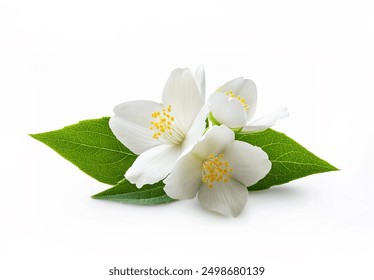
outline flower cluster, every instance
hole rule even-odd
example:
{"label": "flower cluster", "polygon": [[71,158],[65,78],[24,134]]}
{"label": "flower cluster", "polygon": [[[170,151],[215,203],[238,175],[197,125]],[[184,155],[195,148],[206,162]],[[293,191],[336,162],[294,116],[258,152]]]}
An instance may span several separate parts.
{"label": "flower cluster", "polygon": [[192,199],[197,195],[202,206],[210,210],[229,216],[237,217],[246,204],[248,194],[247,188],[266,176],[271,168],[271,163],[263,150],[248,143],[236,140],[234,131],[254,132],[263,130],[275,124],[277,120],[288,116],[287,110],[283,109],[271,115],[252,121],[256,109],[257,97],[256,85],[249,79],[239,78],[230,81],[220,87],[205,100],[205,71],[200,65],[194,74],[188,69],[177,69],[172,71],[162,93],[162,104],[151,101],[132,101],[123,103],[115,107],[109,125],[114,134],[126,147],[139,156],[125,174],[126,179],[140,188],[147,184],[152,184],[162,180],[165,184],[164,190],[169,197],[176,199]]}

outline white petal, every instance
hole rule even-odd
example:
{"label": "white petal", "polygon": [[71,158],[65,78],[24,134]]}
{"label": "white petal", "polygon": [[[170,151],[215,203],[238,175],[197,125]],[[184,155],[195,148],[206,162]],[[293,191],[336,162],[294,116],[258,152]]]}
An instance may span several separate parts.
{"label": "white petal", "polygon": [[222,124],[221,126],[214,126],[209,129],[204,135],[198,143],[192,148],[191,152],[203,160],[207,159],[211,153],[218,155],[224,151],[228,145],[234,141],[235,137],[234,132]]}
{"label": "white petal", "polygon": [[203,65],[201,65],[196,69],[194,78],[201,95],[204,101],[205,99],[205,73]]}
{"label": "white petal", "polygon": [[174,145],[165,145],[165,144],[153,148],[143,153],[137,158],[133,164],[127,171],[125,175],[126,179],[137,186],[139,188],[146,184],[152,184],[157,182],[163,179],[170,173],[174,166],[177,160],[180,155],[180,146]]}
{"label": "white petal", "polygon": [[238,77],[238,78],[231,80],[225,83],[223,86],[219,87],[219,91],[222,92],[228,91],[232,90],[235,94],[238,92],[241,87],[244,80],[244,78],[242,77]]}
{"label": "white petal", "polygon": [[241,212],[247,202],[248,192],[245,186],[244,186],[237,181],[232,179],[230,179],[227,183],[221,182],[215,183],[213,187],[209,188],[205,183],[200,188],[198,194],[198,198],[200,202],[203,207],[208,209],[222,214],[228,216],[237,217]]}
{"label": "white petal", "polygon": [[187,69],[177,69],[172,72],[164,88],[162,100],[164,108],[171,104],[171,114],[175,117],[175,124],[181,132],[185,134],[191,126],[194,120],[204,103],[203,99],[196,84],[195,80],[190,70],[186,68]]}
{"label": "white petal", "polygon": [[152,119],[151,114],[156,111],[160,111],[162,107],[161,104],[150,101],[132,101],[130,102],[126,102],[116,106],[114,110],[115,115],[110,119],[109,124],[112,131],[119,141],[133,152],[139,154],[149,149],[161,144],[161,142],[152,138],[154,132],[150,131],[150,122]]}
{"label": "white petal", "polygon": [[223,153],[224,155],[224,160],[228,161],[229,165],[233,170],[231,173],[233,177],[247,187],[252,185],[256,183],[261,179],[265,177],[269,172],[271,168],[271,163],[269,159],[267,154],[260,148],[247,143],[242,141],[235,141],[229,145]]}
{"label": "white petal", "polygon": [[242,104],[238,100],[234,98],[230,98],[224,94],[219,92],[214,92],[216,93],[211,94],[208,100],[209,105],[212,113],[214,117],[218,122],[227,126],[231,128],[240,128],[246,125],[246,113],[244,108]]}
{"label": "white petal", "polygon": [[248,122],[253,116],[255,114],[257,102],[257,91],[255,83],[252,80],[240,78],[235,79],[228,82],[220,88],[220,91],[223,92],[232,90],[235,95],[243,97],[246,101],[246,104],[250,107],[246,111],[247,117],[246,122]]}
{"label": "white petal", "polygon": [[275,125],[278,120],[285,118],[289,116],[288,110],[285,108],[283,108],[273,113],[258,119],[249,124],[244,127],[243,127],[242,131],[261,131],[271,127],[271,126]]}
{"label": "white petal", "polygon": [[164,181],[165,185],[164,189],[167,195],[175,199],[190,199],[195,197],[199,187],[202,182],[202,160],[190,153],[189,153],[178,160],[175,166],[170,174]]}
{"label": "white petal", "polygon": [[189,131],[188,131],[182,144],[182,152],[188,150],[186,149],[190,147],[197,143],[197,142],[202,136],[206,128],[206,119],[209,112],[209,106],[206,104],[204,104],[194,121]]}

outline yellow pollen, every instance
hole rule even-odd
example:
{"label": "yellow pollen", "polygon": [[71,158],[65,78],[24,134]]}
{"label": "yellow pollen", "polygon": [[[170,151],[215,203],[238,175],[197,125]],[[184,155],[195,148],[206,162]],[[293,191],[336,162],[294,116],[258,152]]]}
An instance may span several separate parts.
{"label": "yellow pollen", "polygon": [[233,171],[234,170],[230,167],[228,162],[223,160],[224,156],[223,154],[216,156],[213,153],[209,155],[208,159],[204,161],[202,168],[202,179],[203,183],[207,184],[209,188],[213,187],[214,182],[220,182],[222,181],[226,183],[228,182],[228,180],[233,176],[229,173]]}
{"label": "yellow pollen", "polygon": [[174,119],[170,114],[172,110],[170,105],[166,106],[168,107],[162,109],[162,112],[157,111],[152,113],[151,115],[153,120],[150,123],[151,125],[149,129],[152,130],[156,131],[153,135],[154,140],[155,139],[159,139],[162,135],[166,133],[170,135],[173,135],[172,131],[172,127]]}
{"label": "yellow pollen", "polygon": [[239,95],[237,95],[231,90],[229,91],[224,92],[225,95],[231,98],[234,98],[238,100],[243,106],[245,110],[248,110],[249,109],[249,105],[246,102],[245,98]]}

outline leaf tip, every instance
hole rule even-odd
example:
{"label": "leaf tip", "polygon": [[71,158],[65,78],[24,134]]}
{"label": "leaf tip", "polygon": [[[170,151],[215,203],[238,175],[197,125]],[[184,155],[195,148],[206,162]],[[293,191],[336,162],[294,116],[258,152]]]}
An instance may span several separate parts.
{"label": "leaf tip", "polygon": [[37,133],[33,134],[32,135],[31,133],[27,135],[29,136],[36,140],[41,141],[39,137],[40,134]]}
{"label": "leaf tip", "polygon": [[94,199],[102,199],[102,193],[104,192],[100,192],[98,193],[97,193],[93,195],[91,195],[91,198]]}
{"label": "leaf tip", "polygon": [[330,162],[325,161],[328,165],[329,166],[329,170],[327,170],[327,172],[332,171],[340,171],[340,169],[329,163]]}

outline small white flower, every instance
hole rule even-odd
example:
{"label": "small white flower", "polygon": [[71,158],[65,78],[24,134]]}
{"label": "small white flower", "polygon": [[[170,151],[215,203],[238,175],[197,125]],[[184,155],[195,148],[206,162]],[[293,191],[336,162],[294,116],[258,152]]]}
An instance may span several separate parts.
{"label": "small white flower", "polygon": [[139,188],[146,184],[153,184],[165,178],[171,171],[175,163],[182,153],[187,147],[196,143],[203,133],[205,129],[205,125],[206,113],[203,107],[205,96],[205,79],[203,67],[199,67],[194,77],[189,69],[177,69],[172,72],[164,88],[162,96],[162,104],[151,101],[136,101],[126,102],[116,106],[114,110],[115,115],[111,118],[109,123],[110,127],[117,139],[133,152],[139,155],[133,164],[127,171],[125,175],[126,179],[136,184]]}
{"label": "small white flower", "polygon": [[235,217],[239,215],[246,203],[248,194],[247,187],[253,185],[268,174],[271,168],[271,164],[266,153],[261,149],[242,141],[235,140],[233,131],[223,125],[210,128],[197,144],[193,146],[190,151],[183,155],[178,161],[169,176],[164,180],[165,186],[164,191],[171,197],[177,199],[193,199],[198,192],[198,198],[202,206],[210,210],[229,216]]}
{"label": "small white flower", "polygon": [[283,108],[279,111],[251,122],[256,110],[257,96],[257,92],[256,87],[253,81],[241,77],[228,82],[211,95],[208,100],[211,112],[215,120],[217,120],[220,124],[224,124],[230,128],[237,129],[242,128],[242,131],[259,131],[264,130],[274,125],[277,120],[284,118],[288,116],[288,112],[286,108]]}

